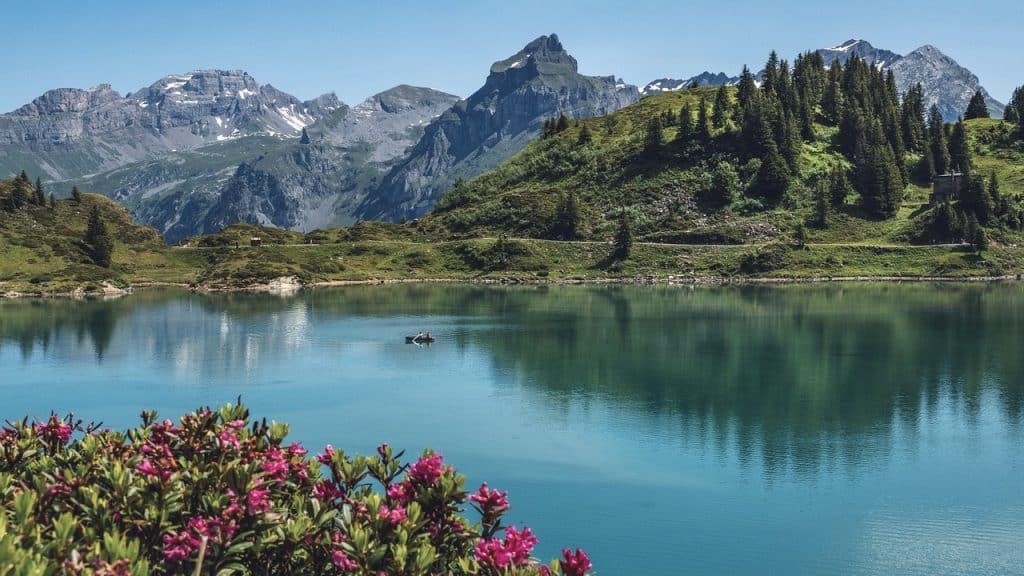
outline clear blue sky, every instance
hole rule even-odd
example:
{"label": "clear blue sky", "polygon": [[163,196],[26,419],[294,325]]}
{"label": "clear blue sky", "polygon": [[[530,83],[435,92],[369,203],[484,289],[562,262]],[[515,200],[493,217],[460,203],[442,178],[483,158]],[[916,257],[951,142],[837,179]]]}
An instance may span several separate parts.
{"label": "clear blue sky", "polygon": [[266,1],[202,0],[144,1],[4,0],[0,58],[0,111],[13,110],[52,87],[85,87],[108,82],[122,93],[139,89],[168,74],[203,68],[242,68],[259,80],[305,99],[333,90],[349,105],[399,83],[428,86],[465,96],[480,87],[491,63],[512,54],[536,36],[556,32],[587,74],[617,75],[638,86],[658,77],[685,77],[707,70],[735,73],[746,63],[758,67],[772,48],[788,59],[803,50],[834,45],[850,38],[864,38],[879,46],[904,54],[923,44],[932,43],[976,73],[996,98],[1005,102],[1014,86],[1024,83],[1022,39],[1024,4],[1021,0],[898,0],[741,2],[734,0],[658,1],[574,0],[432,0],[376,2],[345,0]]}

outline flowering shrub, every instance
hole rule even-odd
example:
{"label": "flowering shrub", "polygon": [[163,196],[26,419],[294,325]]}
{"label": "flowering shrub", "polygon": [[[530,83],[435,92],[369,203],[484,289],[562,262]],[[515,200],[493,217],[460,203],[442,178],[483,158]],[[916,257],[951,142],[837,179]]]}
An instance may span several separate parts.
{"label": "flowering shrub", "polygon": [[[249,421],[248,411],[240,404],[188,413],[176,424],[145,411],[141,427],[119,433],[54,415],[45,422],[19,421],[0,430],[0,575],[78,575],[135,576],[181,574],[228,576],[232,574],[473,575],[547,575],[584,576],[592,565],[583,551],[564,550],[562,559],[541,566],[531,555],[538,538],[529,529],[502,525],[502,516],[509,508],[507,494],[484,485],[469,495],[464,489],[465,478],[444,462],[442,456],[428,452],[409,465],[385,443],[374,456],[349,456],[329,445],[313,459],[300,444],[285,444],[286,424]],[[468,505],[480,514],[474,523],[465,514]]]}

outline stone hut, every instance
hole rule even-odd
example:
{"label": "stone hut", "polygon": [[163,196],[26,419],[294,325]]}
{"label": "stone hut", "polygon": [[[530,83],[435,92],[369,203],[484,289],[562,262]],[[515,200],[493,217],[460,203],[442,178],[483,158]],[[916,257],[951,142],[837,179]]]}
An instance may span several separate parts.
{"label": "stone hut", "polygon": [[250,238],[250,246],[255,247],[259,247],[262,245],[262,241],[261,237],[255,236],[254,236]]}
{"label": "stone hut", "polygon": [[929,203],[931,205],[935,205],[947,201],[959,200],[961,190],[966,180],[964,174],[960,173],[951,173],[953,174],[936,175],[933,179],[933,187]]}

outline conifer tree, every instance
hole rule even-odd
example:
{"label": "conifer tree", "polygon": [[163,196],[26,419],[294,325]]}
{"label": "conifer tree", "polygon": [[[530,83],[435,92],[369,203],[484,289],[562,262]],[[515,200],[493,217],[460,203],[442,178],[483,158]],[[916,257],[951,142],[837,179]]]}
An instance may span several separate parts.
{"label": "conifer tree", "polygon": [[81,204],[82,200],[82,196],[77,186],[73,186],[72,190],[71,195],[72,200],[77,204]]}
{"label": "conifer tree", "polygon": [[688,101],[681,110],[678,119],[678,123],[679,127],[676,140],[677,142],[685,145],[692,141],[694,135],[693,112]]}
{"label": "conifer tree", "polygon": [[988,192],[991,199],[994,205],[999,206],[1003,201],[997,174],[994,170],[992,172],[989,179]]}
{"label": "conifer tree", "polygon": [[34,203],[39,206],[46,206],[46,197],[41,179],[37,177],[35,185],[35,196]]}
{"label": "conifer tree", "polygon": [[977,90],[971,100],[964,114],[964,119],[969,120],[983,118],[989,118],[990,116],[985,99],[981,91]]}
{"label": "conifer tree", "polygon": [[555,221],[553,228],[553,234],[556,239],[568,241],[576,240],[578,236],[580,221],[580,217],[576,195],[571,191],[563,196],[556,212]]}
{"label": "conifer tree", "polygon": [[569,119],[564,113],[559,116],[556,127],[557,132],[561,132],[569,128]]}
{"label": "conifer tree", "polygon": [[756,83],[754,78],[747,66],[744,66],[742,70],[738,84],[737,93],[737,98],[741,113],[742,114],[751,106],[753,97],[757,91]]}
{"label": "conifer tree", "polygon": [[966,174],[970,173],[972,167],[968,142],[965,126],[962,120],[958,120],[953,129],[949,141],[950,164],[953,171],[960,172]]}
{"label": "conifer tree", "polygon": [[633,237],[631,219],[627,210],[623,209],[621,213],[618,228],[616,232],[614,244],[614,256],[620,260],[628,259],[632,251]]}
{"label": "conifer tree", "polygon": [[1007,111],[1003,113],[1006,119],[1018,125],[1022,132],[1024,132],[1024,85],[1015,89],[1010,102],[1007,106]]}
{"label": "conifer tree", "polygon": [[52,212],[56,207],[56,201],[55,196],[51,193],[49,196],[48,203],[49,208]]}
{"label": "conifer tree", "polygon": [[836,165],[830,173],[829,182],[829,197],[831,205],[838,208],[844,205],[847,196],[851,188],[845,170],[842,166]]}
{"label": "conifer tree", "polygon": [[577,144],[581,146],[586,146],[592,142],[592,135],[588,125],[584,124],[581,129],[578,137]]}
{"label": "conifer tree", "polygon": [[711,127],[707,102],[706,99],[702,97],[699,103],[698,108],[697,124],[696,131],[698,139],[703,143],[709,143],[712,139]]}
{"label": "conifer tree", "polygon": [[919,83],[908,89],[904,97],[900,113],[900,119],[904,143],[908,151],[917,152],[924,152],[927,130],[924,113],[923,88]]}
{"label": "conifer tree", "polygon": [[995,213],[995,205],[989,191],[986,187],[982,177],[969,174],[965,176],[965,181],[961,188],[959,207],[983,224],[988,224],[993,220]]}
{"label": "conifer tree", "polygon": [[820,228],[827,228],[828,224],[828,217],[830,205],[829,191],[826,185],[824,178],[819,178],[815,187],[815,225]]}
{"label": "conifer tree", "polygon": [[790,184],[791,174],[787,163],[778,150],[774,142],[770,142],[760,168],[754,180],[754,192],[762,197],[771,204],[777,204],[783,197]]}
{"label": "conifer tree", "polygon": [[660,152],[662,144],[662,126],[659,116],[655,116],[650,119],[647,126],[644,142],[644,153],[649,156],[657,155]]}
{"label": "conifer tree", "polygon": [[731,104],[726,86],[722,85],[718,89],[716,93],[712,118],[712,124],[717,129],[721,129],[725,127],[731,115]]}
{"label": "conifer tree", "polygon": [[1016,108],[1011,105],[1007,105],[1004,112],[1004,121],[1009,123],[1015,125],[1019,124],[1020,120]]}
{"label": "conifer tree", "polygon": [[9,200],[9,207],[12,211],[17,210],[27,205],[33,200],[30,191],[31,187],[26,173],[22,171],[20,176],[15,179],[13,186],[12,193]]}
{"label": "conifer tree", "polygon": [[951,168],[951,161],[948,143],[946,137],[944,123],[940,112],[937,105],[932,105],[929,115],[929,146],[932,156],[934,169],[936,174],[946,174],[950,172]]}
{"label": "conifer tree", "polygon": [[307,129],[303,126],[300,139],[300,144],[305,145],[310,144],[310,138],[308,134]]}
{"label": "conifer tree", "polygon": [[90,212],[86,233],[84,239],[85,244],[89,247],[89,254],[94,263],[98,266],[108,268],[111,266],[111,259],[113,248],[113,242],[108,232],[106,225],[102,219],[98,206],[94,206]]}

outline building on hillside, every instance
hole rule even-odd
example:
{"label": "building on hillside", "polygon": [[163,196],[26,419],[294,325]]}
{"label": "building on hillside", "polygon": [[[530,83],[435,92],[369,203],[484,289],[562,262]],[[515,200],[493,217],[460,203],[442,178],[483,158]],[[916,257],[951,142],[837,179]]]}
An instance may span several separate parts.
{"label": "building on hillside", "polygon": [[253,247],[259,247],[262,245],[262,241],[261,237],[254,236],[250,238],[250,246]]}
{"label": "building on hillside", "polygon": [[933,177],[933,187],[929,203],[930,205],[934,205],[944,202],[958,200],[962,187],[965,182],[965,176],[961,173],[953,173],[951,174],[937,175]]}

